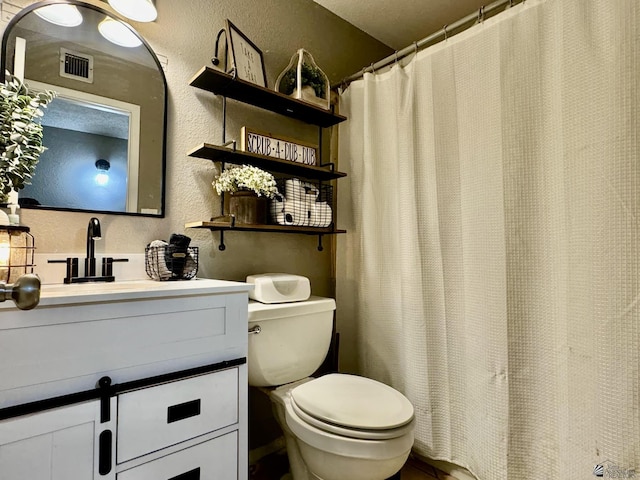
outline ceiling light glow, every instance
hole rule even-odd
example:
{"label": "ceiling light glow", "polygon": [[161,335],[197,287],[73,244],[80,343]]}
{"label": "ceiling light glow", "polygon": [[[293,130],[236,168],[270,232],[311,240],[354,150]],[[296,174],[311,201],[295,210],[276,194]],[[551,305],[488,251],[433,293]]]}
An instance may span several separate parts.
{"label": "ceiling light glow", "polygon": [[74,27],[79,25],[82,23],[83,19],[81,14],[75,5],[63,4],[54,4],[38,8],[34,12],[36,15],[48,22],[59,26],[68,27]]}
{"label": "ceiling light glow", "polygon": [[157,19],[157,11],[152,0],[109,0],[109,4],[120,14],[132,20],[140,22],[151,22]]}
{"label": "ceiling light glow", "polygon": [[105,18],[98,26],[99,31],[102,36],[109,41],[117,45],[128,48],[133,48],[142,45],[142,41],[138,37],[127,25],[119,21],[109,18]]}

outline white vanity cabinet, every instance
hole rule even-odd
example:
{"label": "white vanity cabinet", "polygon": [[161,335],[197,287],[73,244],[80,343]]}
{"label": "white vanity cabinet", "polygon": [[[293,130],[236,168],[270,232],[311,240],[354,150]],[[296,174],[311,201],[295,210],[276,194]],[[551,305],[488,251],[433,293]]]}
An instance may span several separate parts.
{"label": "white vanity cabinet", "polygon": [[110,423],[100,425],[100,401],[94,400],[9,419],[0,423],[0,477],[4,480],[58,480],[81,479],[114,479],[116,474],[112,469],[100,473],[101,441],[103,450],[102,457],[103,461],[109,461],[103,454],[113,452],[114,442]]}
{"label": "white vanity cabinet", "polygon": [[44,286],[40,305],[32,311],[21,311],[0,302],[0,480],[95,480],[247,480],[248,474],[247,419],[247,309],[249,284],[200,279],[181,282],[140,281],[104,284]]}

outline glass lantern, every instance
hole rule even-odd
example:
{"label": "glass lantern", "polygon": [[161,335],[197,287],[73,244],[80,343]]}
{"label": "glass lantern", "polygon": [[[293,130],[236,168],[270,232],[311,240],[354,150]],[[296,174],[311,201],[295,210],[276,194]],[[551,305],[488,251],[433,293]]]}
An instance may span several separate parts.
{"label": "glass lantern", "polygon": [[303,49],[299,49],[293,56],[288,65],[276,80],[275,91],[285,94],[328,110],[330,107],[329,83],[328,78],[315,62],[311,54]]}
{"label": "glass lantern", "polygon": [[35,247],[34,242],[34,237],[29,232],[29,227],[25,226],[18,226],[0,225],[0,283],[13,283],[21,276],[27,273],[33,273]]}

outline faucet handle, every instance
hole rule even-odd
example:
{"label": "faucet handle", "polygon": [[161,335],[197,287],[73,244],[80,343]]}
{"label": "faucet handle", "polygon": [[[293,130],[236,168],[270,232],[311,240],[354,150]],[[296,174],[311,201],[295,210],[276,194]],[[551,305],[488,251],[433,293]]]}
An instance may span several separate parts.
{"label": "faucet handle", "polygon": [[130,260],[126,258],[122,258],[102,257],[102,276],[113,276],[113,262],[127,262]]}
{"label": "faucet handle", "polygon": [[66,276],[63,283],[72,283],[72,279],[78,277],[78,257],[69,257],[64,260],[47,260],[48,263],[66,263]]}

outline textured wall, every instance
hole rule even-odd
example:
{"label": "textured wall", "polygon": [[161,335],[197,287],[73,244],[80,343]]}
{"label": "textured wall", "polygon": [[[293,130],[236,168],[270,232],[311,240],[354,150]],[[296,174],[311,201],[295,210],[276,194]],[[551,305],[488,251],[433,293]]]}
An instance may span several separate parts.
{"label": "textured wall", "polygon": [[[221,253],[217,248],[218,234],[204,230],[184,229],[184,222],[204,220],[219,214],[219,201],[210,185],[215,175],[214,164],[209,161],[187,157],[185,153],[202,142],[220,143],[222,135],[222,100],[209,93],[188,86],[189,79],[204,65],[210,64],[217,32],[227,17],[263,51],[269,87],[297,49],[303,47],[310,51],[333,83],[390,53],[389,49],[309,0],[156,0],[159,16],[156,22],[149,24],[133,24],[156,52],[167,59],[168,104],[166,218],[158,219],[111,215],[98,215],[103,227],[103,240],[97,243],[97,254],[142,252],[147,243],[157,238],[167,239],[172,232],[188,234],[201,249],[201,267],[199,273],[202,277],[241,280],[249,273],[280,271],[305,275],[311,278],[314,294],[331,295],[331,248],[321,252],[316,251],[317,238],[298,235],[253,233],[228,233],[225,237],[228,249]],[[72,252],[83,255],[89,213],[77,213],[22,210],[22,222],[32,227],[39,253]],[[307,141],[317,141],[317,128],[229,100],[227,124],[228,137],[236,137],[243,125]],[[22,0],[21,5],[32,3]]]}

